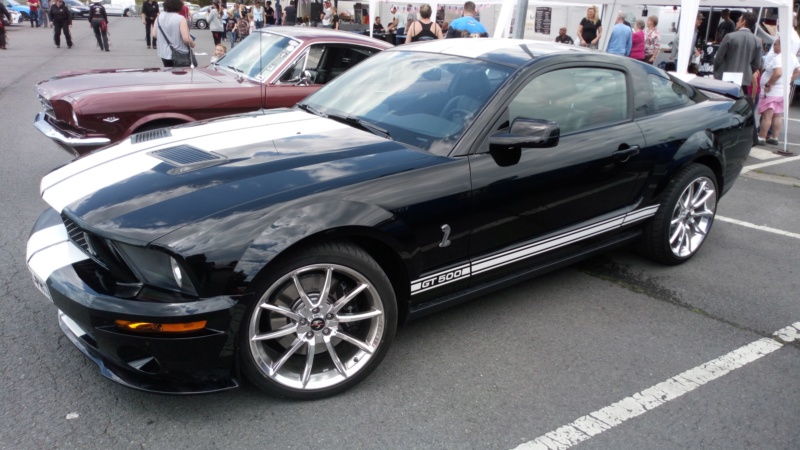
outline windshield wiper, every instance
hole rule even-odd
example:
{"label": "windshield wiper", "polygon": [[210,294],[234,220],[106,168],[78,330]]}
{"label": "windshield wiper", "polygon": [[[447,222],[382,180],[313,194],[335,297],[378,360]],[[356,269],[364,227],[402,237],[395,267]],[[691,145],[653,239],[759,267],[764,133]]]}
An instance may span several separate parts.
{"label": "windshield wiper", "polygon": [[364,130],[388,139],[392,139],[388,130],[382,128],[372,123],[359,118],[355,116],[346,116],[342,115],[328,114],[327,117]]}
{"label": "windshield wiper", "polygon": [[228,65],[227,68],[232,70],[236,73],[240,75],[239,76],[240,79],[244,77],[244,72],[240,69],[237,68],[232,65]]}
{"label": "windshield wiper", "polygon": [[303,110],[304,110],[318,116],[324,117],[328,117],[327,115],[321,112],[312,106],[306,103],[298,103],[296,106]]}

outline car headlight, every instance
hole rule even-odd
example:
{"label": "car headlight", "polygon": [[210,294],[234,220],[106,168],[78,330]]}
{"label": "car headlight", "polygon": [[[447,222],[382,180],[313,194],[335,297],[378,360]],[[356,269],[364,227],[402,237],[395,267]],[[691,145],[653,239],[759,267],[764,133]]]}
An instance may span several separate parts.
{"label": "car headlight", "polygon": [[154,249],[141,247],[115,242],[115,245],[134,273],[146,284],[168,290],[178,291],[197,297],[197,293],[191,281],[188,273],[176,258],[162,251]]}

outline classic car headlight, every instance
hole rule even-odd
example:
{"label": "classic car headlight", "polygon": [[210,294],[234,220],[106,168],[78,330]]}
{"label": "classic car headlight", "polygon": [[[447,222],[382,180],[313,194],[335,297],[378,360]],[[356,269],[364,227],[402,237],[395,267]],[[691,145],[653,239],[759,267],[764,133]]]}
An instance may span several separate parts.
{"label": "classic car headlight", "polygon": [[144,283],[165,289],[182,292],[194,296],[198,296],[188,274],[178,260],[168,254],[157,250],[129,245],[116,242],[115,245],[131,268]]}

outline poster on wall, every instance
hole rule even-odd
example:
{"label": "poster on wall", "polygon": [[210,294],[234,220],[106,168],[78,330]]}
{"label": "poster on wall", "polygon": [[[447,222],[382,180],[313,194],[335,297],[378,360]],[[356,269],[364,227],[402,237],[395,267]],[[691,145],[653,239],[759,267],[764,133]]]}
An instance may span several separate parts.
{"label": "poster on wall", "polygon": [[552,9],[548,7],[537,7],[535,11],[534,31],[537,33],[548,35],[550,34],[551,23],[552,13]]}

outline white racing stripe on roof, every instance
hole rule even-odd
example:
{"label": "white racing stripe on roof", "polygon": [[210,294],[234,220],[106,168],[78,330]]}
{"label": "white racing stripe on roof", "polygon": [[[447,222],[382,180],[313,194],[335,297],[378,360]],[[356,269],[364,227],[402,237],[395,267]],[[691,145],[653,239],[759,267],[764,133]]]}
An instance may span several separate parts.
{"label": "white racing stripe on roof", "polygon": [[[544,450],[567,449],[584,441],[696,389],[701,386],[763,357],[783,347],[782,343],[770,338],[762,338],[678,375],[606,407],[602,408],[554,430],[516,447],[515,450]],[[779,339],[785,343],[789,343],[800,338],[800,321],[781,329],[773,334],[774,338]]]}
{"label": "white racing stripe on roof", "polygon": [[66,241],[45,248],[34,253],[28,262],[28,266],[41,280],[46,281],[51,274],[56,270],[71,264],[88,259],[88,256],[70,241]]}

